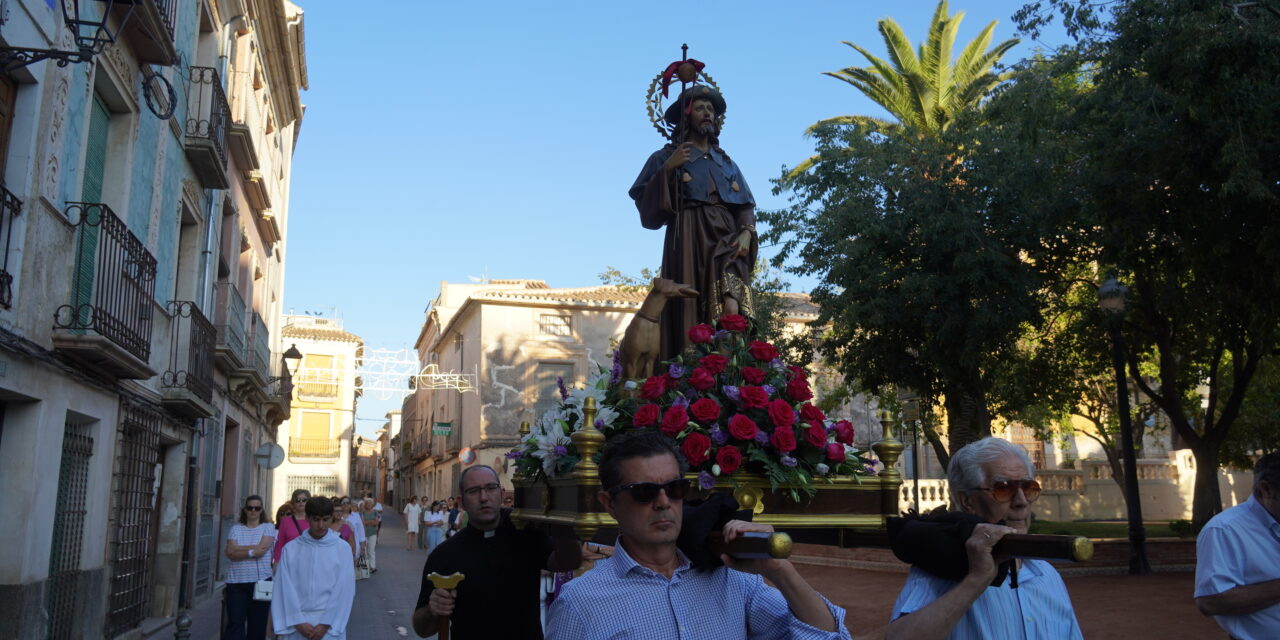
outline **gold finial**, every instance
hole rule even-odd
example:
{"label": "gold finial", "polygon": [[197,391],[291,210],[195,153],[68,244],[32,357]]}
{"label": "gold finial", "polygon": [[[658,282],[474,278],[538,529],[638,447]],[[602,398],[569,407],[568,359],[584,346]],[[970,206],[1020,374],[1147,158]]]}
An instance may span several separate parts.
{"label": "gold finial", "polygon": [[597,411],[595,398],[588,396],[583,402],[583,423],[570,437],[576,448],[580,458],[573,471],[573,477],[594,480],[598,479],[598,467],[594,460],[595,454],[605,441],[605,436],[596,428],[594,424]]}
{"label": "gold finial", "polygon": [[901,481],[901,475],[895,465],[905,448],[904,444],[894,437],[892,428],[893,424],[890,412],[882,410],[880,414],[880,419],[883,429],[882,439],[873,444],[872,448],[883,465],[883,469],[879,472],[878,476],[888,480]]}
{"label": "gold finial", "polygon": [[530,434],[530,423],[527,421],[522,421],[519,428],[519,432],[523,440]]}

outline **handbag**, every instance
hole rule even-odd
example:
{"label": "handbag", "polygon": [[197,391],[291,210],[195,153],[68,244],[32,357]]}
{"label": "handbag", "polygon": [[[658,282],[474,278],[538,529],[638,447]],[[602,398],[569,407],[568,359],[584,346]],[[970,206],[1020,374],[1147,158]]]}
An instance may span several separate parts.
{"label": "handbag", "polygon": [[254,585],[253,600],[257,601],[268,602],[272,601],[273,590],[274,584],[271,577],[257,581]]}

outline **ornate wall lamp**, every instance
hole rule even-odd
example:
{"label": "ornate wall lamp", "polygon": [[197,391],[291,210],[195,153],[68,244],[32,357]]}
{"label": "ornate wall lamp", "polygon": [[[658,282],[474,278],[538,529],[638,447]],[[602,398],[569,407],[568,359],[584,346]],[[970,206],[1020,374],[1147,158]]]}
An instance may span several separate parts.
{"label": "ornate wall lamp", "polygon": [[[67,51],[4,46],[0,48],[0,66],[7,72],[46,59],[55,60],[58,66],[89,61],[111,44],[124,29],[135,7],[136,0],[60,0],[66,28],[72,32],[77,50]],[[122,6],[118,25],[114,30],[108,27],[107,23],[117,4]],[[90,3],[101,5],[101,10],[97,18],[90,17],[91,12],[85,11]]]}

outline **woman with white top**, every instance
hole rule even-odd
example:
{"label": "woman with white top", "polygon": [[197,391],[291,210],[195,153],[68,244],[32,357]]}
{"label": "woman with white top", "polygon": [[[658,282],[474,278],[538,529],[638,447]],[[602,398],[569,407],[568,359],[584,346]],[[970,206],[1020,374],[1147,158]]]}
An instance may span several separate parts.
{"label": "woman with white top", "polygon": [[223,640],[264,640],[271,602],[254,601],[253,596],[255,582],[272,577],[271,554],[277,532],[264,512],[264,502],[260,496],[254,495],[247,498],[239,516],[239,522],[232,526],[228,534],[225,554],[230,560],[224,598],[227,613],[228,625],[222,636]]}
{"label": "woman with white top", "polygon": [[407,550],[413,550],[420,524],[421,518],[421,508],[417,501],[417,496],[412,496],[402,512],[406,515],[407,537]]}
{"label": "woman with white top", "polygon": [[424,519],[427,529],[427,549],[429,555],[444,539],[444,532],[447,525],[447,515],[444,509],[444,505],[442,501],[433,502],[429,512],[424,515]]}

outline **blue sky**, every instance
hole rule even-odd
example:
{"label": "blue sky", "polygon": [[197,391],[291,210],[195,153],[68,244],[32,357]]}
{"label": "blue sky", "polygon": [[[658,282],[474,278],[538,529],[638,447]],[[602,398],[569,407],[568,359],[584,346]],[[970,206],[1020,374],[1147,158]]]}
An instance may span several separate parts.
{"label": "blue sky", "polygon": [[[881,115],[880,109],[846,84],[820,74],[864,62],[842,39],[884,54],[876,20],[894,17],[914,44],[923,39],[935,2],[711,2],[663,5],[637,2],[382,2],[360,11],[351,3],[304,1],[309,90],[302,95],[307,110],[295,154],[288,231],[285,309],[339,317],[372,348],[410,348],[441,281],[468,282],[471,277],[545,279],[551,287],[593,286],[607,265],[631,274],[659,264],[663,233],[643,229],[626,193],[647,156],[664,142],[648,121],[643,102],[649,82],[688,45],[723,91],[729,106],[721,142],[745,174],[761,208],[779,208],[787,200],[772,194],[770,180],[813,152],[804,127],[822,118],[851,113]],[[995,41],[1015,36],[1011,17],[1023,0],[951,2],[950,11],[965,11],[956,51],[991,20],[998,20]],[[368,397],[360,400],[358,433],[371,434],[386,411],[400,404]],[[1028,55],[1038,43],[1025,41],[1005,58],[1010,62]],[[793,290],[809,290],[814,282],[790,277]]]}

